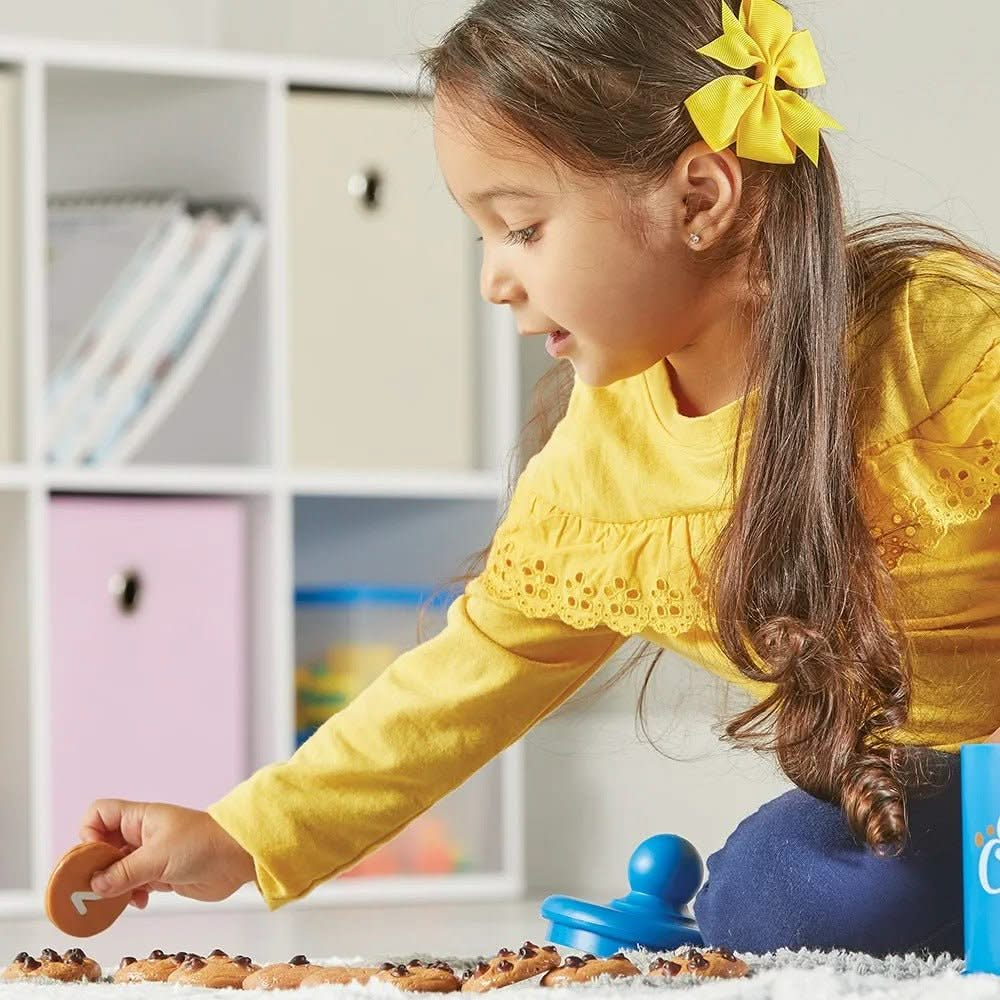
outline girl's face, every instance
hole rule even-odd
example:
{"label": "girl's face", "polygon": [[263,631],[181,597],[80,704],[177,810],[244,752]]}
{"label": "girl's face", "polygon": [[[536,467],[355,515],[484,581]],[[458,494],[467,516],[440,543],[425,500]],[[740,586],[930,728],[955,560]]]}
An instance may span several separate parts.
{"label": "girl's face", "polygon": [[669,355],[682,353],[700,339],[704,363],[718,367],[720,359],[704,338],[719,321],[719,302],[693,266],[688,234],[698,230],[698,218],[686,221],[685,199],[697,185],[667,182],[645,206],[655,222],[648,231],[647,244],[642,246],[622,218],[622,210],[606,185],[561,166],[554,168],[530,151],[514,149],[488,127],[439,94],[435,97],[434,136],[437,159],[451,194],[480,230],[483,247],[480,290],[484,300],[510,306],[521,335],[541,336],[558,329],[568,333],[557,345],[546,339],[551,352],[570,361],[582,382],[601,387],[640,373]]}

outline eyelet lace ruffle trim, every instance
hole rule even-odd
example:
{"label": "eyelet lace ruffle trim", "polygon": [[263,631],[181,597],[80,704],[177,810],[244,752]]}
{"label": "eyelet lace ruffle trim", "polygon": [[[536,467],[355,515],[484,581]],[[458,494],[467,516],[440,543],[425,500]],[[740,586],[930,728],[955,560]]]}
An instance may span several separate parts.
{"label": "eyelet lace ruffle trim", "polygon": [[[705,590],[696,570],[697,558],[682,558],[695,549],[688,516],[620,524],[595,521],[561,511],[542,498],[516,491],[506,518],[497,533],[483,575],[484,586],[494,598],[513,605],[529,617],[555,617],[580,630],[606,625],[622,636],[631,636],[649,630],[673,637],[709,622]],[[716,521],[713,537],[731,514],[723,511],[696,515]],[[531,525],[526,532],[516,526]]]}
{"label": "eyelet lace ruffle trim", "polygon": [[991,505],[993,497],[1000,495],[1000,448],[995,440],[987,438],[957,454],[955,450],[916,441],[905,442],[893,449],[893,484],[882,520],[873,526],[872,534],[879,544],[879,553],[889,568],[894,569],[905,554],[911,552],[930,552],[953,526],[971,522],[980,518]]}

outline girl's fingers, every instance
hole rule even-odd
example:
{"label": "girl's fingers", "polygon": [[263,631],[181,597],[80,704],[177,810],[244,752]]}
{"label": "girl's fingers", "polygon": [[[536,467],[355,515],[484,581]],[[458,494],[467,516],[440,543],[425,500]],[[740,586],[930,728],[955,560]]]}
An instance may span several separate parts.
{"label": "girl's fingers", "polygon": [[145,889],[137,889],[133,891],[130,903],[132,905],[139,909],[144,909],[147,907],[149,899],[149,892]]}
{"label": "girl's fingers", "polygon": [[134,836],[130,838],[128,827],[136,824],[126,822],[126,810],[129,804],[123,800],[111,799],[100,799],[91,803],[86,812],[79,831],[82,840],[103,842],[118,848],[130,846],[138,846],[138,838]]}
{"label": "girl's fingers", "polygon": [[79,832],[81,841],[105,843],[120,850],[128,846],[119,831],[113,831],[99,830],[93,827],[82,827]]}

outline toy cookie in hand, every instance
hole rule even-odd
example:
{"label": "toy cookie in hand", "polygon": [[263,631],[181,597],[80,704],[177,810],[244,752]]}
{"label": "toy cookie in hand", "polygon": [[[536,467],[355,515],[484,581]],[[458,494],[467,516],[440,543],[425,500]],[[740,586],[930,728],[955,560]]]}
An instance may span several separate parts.
{"label": "toy cookie in hand", "polygon": [[554,946],[538,946],[527,940],[517,953],[505,948],[501,949],[491,960],[482,962],[466,973],[462,983],[462,990],[469,992],[482,992],[510,985],[552,970],[559,965],[561,957]]}
{"label": "toy cookie in hand", "polygon": [[88,937],[99,933],[111,926],[128,905],[130,894],[112,898],[102,898],[91,891],[91,880],[94,874],[105,869],[122,857],[122,851],[103,842],[86,842],[75,846],[62,857],[51,874],[45,893],[45,905],[48,918],[61,931],[75,937]]}
{"label": "toy cookie in hand", "polygon": [[18,954],[0,977],[4,981],[47,979],[69,982],[97,982],[101,977],[101,969],[98,963],[85,955],[83,951],[77,948],[71,949],[61,956],[53,949],[48,948],[43,950],[37,960],[24,951]]}
{"label": "toy cookie in hand", "polygon": [[581,957],[567,955],[562,965],[545,973],[539,984],[544,987],[551,987],[580,982],[586,982],[604,975],[614,978],[625,978],[639,975],[639,969],[620,952],[602,960],[589,953]]}

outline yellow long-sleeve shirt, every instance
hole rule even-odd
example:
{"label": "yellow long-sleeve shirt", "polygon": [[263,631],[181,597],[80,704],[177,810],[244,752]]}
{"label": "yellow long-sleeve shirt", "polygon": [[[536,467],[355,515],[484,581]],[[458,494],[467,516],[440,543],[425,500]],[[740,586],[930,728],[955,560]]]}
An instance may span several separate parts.
{"label": "yellow long-sleeve shirt", "polygon": [[[762,697],[770,685],[748,681],[720,653],[710,637],[701,570],[707,548],[732,512],[728,473],[740,400],[698,418],[680,415],[664,362],[642,373],[598,389],[576,381],[566,415],[520,477],[484,570],[452,604],[444,631],[400,657],[363,693],[321,728],[289,761],[265,767],[209,808],[210,813],[254,858],[260,891],[271,908],[304,895],[315,885],[352,866],[513,742],[578,689],[632,635],[642,635]],[[869,412],[861,454],[866,517],[901,595],[916,661],[911,719],[895,738],[949,749],[986,738],[1000,726],[1000,503],[1000,296],[983,296],[935,276],[920,262],[900,295],[850,347]],[[962,272],[968,265],[949,255],[937,253],[927,260]],[[747,399],[751,421],[756,409],[756,390]]]}

